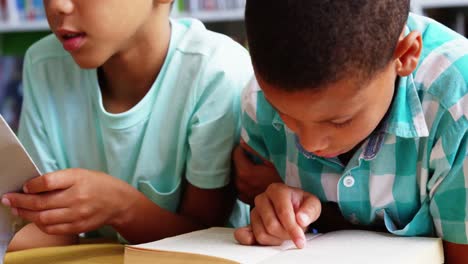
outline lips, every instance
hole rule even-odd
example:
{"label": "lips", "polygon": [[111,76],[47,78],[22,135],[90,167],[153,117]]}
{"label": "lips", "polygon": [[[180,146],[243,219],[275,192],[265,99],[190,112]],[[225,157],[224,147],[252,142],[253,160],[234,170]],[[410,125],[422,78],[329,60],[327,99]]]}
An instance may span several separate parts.
{"label": "lips", "polygon": [[64,49],[70,52],[73,52],[79,50],[83,45],[86,39],[86,33],[82,32],[73,31],[67,30],[58,30],[57,34],[59,37],[63,45]]}

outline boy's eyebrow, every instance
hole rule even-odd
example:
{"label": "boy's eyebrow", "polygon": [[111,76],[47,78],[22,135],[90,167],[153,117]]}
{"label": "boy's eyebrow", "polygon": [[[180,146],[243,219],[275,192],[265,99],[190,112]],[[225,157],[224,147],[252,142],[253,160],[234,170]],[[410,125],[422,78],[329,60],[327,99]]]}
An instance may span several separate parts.
{"label": "boy's eyebrow", "polygon": [[[350,119],[356,115],[356,113],[352,113],[354,114],[348,114],[344,116],[328,117],[322,120],[316,121],[314,122],[321,123],[325,123],[341,121],[345,121],[349,119]],[[264,97],[265,99],[275,111],[281,114],[286,115],[287,115],[278,109],[265,97]]]}

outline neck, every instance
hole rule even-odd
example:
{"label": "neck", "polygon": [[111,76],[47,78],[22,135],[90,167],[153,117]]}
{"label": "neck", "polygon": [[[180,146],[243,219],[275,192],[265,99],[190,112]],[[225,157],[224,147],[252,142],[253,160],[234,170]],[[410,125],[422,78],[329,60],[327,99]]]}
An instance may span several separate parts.
{"label": "neck", "polygon": [[107,110],[111,112],[123,112],[128,110],[139,102],[147,93],[151,88],[159,73],[163,65],[168,52],[170,40],[171,30],[170,24],[168,20],[168,11],[155,8],[153,13],[146,22],[119,52],[112,56],[99,70],[99,79],[103,96],[104,104]]}
{"label": "neck", "polygon": [[346,153],[342,154],[338,156],[339,159],[343,165],[347,166],[349,162],[354,155],[361,146],[362,146],[363,142],[361,142],[351,150]]}

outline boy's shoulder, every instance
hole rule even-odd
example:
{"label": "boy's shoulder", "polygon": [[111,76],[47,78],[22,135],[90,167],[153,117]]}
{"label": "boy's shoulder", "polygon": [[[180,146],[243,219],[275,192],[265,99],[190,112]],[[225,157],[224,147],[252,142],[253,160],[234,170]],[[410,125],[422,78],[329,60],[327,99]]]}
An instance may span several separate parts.
{"label": "boy's shoulder", "polygon": [[195,19],[172,19],[173,33],[180,35],[180,41],[178,42],[177,49],[180,52],[193,55],[196,54],[206,56],[211,56],[222,51],[226,58],[238,56],[239,54],[248,55],[247,50],[241,45],[228,36],[208,30],[203,24],[203,23]]}
{"label": "boy's shoulder", "polygon": [[407,24],[409,31],[417,31],[421,32],[423,45],[423,50],[421,56],[421,60],[423,61],[435,53],[444,54],[453,57],[456,53],[459,57],[468,54],[468,49],[467,40],[465,37],[444,25],[430,18],[413,14],[410,14]]}
{"label": "boy's shoulder", "polygon": [[281,123],[280,119],[276,120],[277,116],[277,112],[265,98],[263,92],[258,83],[257,79],[254,76],[250,81],[244,89],[243,89],[241,97],[241,104],[242,112],[250,118],[255,124],[268,127],[276,121]]}
{"label": "boy's shoulder", "polygon": [[448,109],[459,102],[468,92],[468,80],[465,73],[468,72],[468,40],[463,36],[443,25],[429,18],[411,14],[407,24],[410,31],[417,31],[421,32],[423,45],[423,49],[418,67],[413,74],[414,82],[421,94],[429,94],[431,99],[437,101],[443,107]]}
{"label": "boy's shoulder", "polygon": [[59,58],[66,57],[71,57],[71,55],[64,50],[60,42],[53,33],[41,39],[35,43],[28,49],[26,53],[26,57],[29,62],[33,64],[37,62],[49,59]]}
{"label": "boy's shoulder", "polygon": [[238,90],[242,89],[253,75],[253,69],[248,51],[241,45],[229,37],[206,29],[202,22],[195,19],[176,19],[171,20],[173,37],[171,39],[174,43],[170,44],[176,55],[172,55],[171,62],[173,69],[178,68],[177,71],[194,72],[199,76],[192,76],[193,79],[198,79],[202,82],[198,89],[205,89],[208,87],[214,87],[212,84],[223,80],[229,83]]}

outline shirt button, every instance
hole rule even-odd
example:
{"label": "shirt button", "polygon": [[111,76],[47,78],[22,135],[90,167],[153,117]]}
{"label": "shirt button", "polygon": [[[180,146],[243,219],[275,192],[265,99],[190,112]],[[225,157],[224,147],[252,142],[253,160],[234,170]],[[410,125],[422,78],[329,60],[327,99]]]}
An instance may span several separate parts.
{"label": "shirt button", "polygon": [[354,177],[350,176],[346,176],[343,181],[344,186],[349,188],[353,186],[355,184],[355,180]]}

